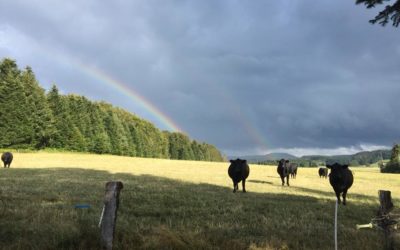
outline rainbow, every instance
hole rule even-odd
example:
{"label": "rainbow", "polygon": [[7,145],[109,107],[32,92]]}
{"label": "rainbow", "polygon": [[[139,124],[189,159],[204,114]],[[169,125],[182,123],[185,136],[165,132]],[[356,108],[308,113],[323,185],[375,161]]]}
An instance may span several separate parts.
{"label": "rainbow", "polygon": [[223,90],[221,86],[219,86],[220,90],[218,91],[221,97],[224,101],[225,103],[229,103],[230,111],[232,113],[236,116],[237,123],[241,125],[245,132],[247,134],[263,153],[267,153],[269,148],[267,143],[265,139],[260,130],[251,123],[249,122],[250,120],[247,115],[243,112],[241,107],[232,99],[232,95],[228,95],[229,91],[228,89],[224,89]]}
{"label": "rainbow", "polygon": [[[79,71],[89,76],[114,89],[118,92],[132,100],[146,111],[148,112],[170,131],[184,133],[184,131],[169,117],[162,112],[153,104],[144,97],[139,94],[135,89],[126,83],[95,67],[85,63],[75,58],[61,54],[59,51],[51,54],[53,59],[55,54],[60,62],[69,64],[76,68]],[[228,105],[231,109],[230,112],[234,113],[237,118],[237,122],[241,125],[244,131],[263,152],[267,152],[268,148],[269,148],[261,131],[251,124],[246,114],[242,110],[240,106],[233,100],[231,95],[228,95],[228,89],[221,89],[219,92],[222,98]],[[47,54],[49,54],[47,50]]]}
{"label": "rainbow", "polygon": [[77,58],[66,55],[63,52],[57,51],[48,47],[44,48],[41,46],[35,46],[40,55],[46,55],[52,60],[56,59],[59,63],[64,64],[71,66],[81,72],[111,87],[120,93],[132,100],[150,114],[154,117],[164,126],[169,130],[174,132],[178,132],[185,133],[172,119],[162,112],[153,104],[144,97],[139,94],[135,89],[122,81],[99,69],[83,62]]}
{"label": "rainbow", "polygon": [[169,130],[176,132],[183,132],[183,130],[169,117],[162,112],[153,104],[144,97],[139,94],[134,88],[110,75],[103,71],[101,71],[97,68],[85,64],[78,60],[74,60],[76,65],[78,65],[80,70],[91,77],[111,87],[120,93],[131,99],[136,103],[140,105],[143,109],[147,111],[165,126]]}

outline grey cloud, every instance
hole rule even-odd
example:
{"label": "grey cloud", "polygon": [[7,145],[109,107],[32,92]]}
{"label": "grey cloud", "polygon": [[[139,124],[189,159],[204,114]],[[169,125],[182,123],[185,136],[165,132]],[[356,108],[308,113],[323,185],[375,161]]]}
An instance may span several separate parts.
{"label": "grey cloud", "polygon": [[15,55],[19,61],[29,63],[46,86],[55,81],[63,91],[82,94],[94,99],[102,99],[141,115],[162,127],[158,121],[135,103],[75,68],[48,55],[40,55],[32,46],[58,53],[61,58],[77,60],[103,71],[135,89],[174,120],[195,139],[212,143],[226,152],[259,152],[265,148],[327,148],[350,147],[362,144],[389,145],[400,138],[398,107],[400,51],[398,30],[388,27],[384,28],[367,23],[373,13],[352,2],[300,1],[117,1],[105,4],[94,1],[71,1],[54,4],[50,1],[15,1],[0,4],[0,27],[11,27],[27,39],[17,44],[0,45],[0,57],[22,50],[32,52]]}

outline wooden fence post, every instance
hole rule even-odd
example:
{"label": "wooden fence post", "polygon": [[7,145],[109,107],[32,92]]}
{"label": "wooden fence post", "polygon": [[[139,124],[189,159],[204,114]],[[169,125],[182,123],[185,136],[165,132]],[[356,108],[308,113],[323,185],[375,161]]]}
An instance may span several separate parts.
{"label": "wooden fence post", "polygon": [[104,205],[102,215],[100,223],[101,231],[101,244],[104,249],[111,250],[113,246],[113,241],[116,224],[118,206],[119,204],[119,195],[120,191],[123,187],[122,182],[107,182],[105,188],[107,189],[105,190]]}
{"label": "wooden fence post", "polygon": [[380,206],[379,211],[380,215],[387,215],[393,208],[393,204],[391,198],[391,191],[381,190],[379,190],[379,196]]}
{"label": "wooden fence post", "polygon": [[391,199],[391,191],[381,190],[380,189],[378,193],[379,197],[380,205],[378,212],[378,216],[382,218],[380,225],[383,230],[384,230],[385,238],[385,249],[394,249],[393,246],[393,241],[391,229],[389,214],[393,207],[394,206]]}

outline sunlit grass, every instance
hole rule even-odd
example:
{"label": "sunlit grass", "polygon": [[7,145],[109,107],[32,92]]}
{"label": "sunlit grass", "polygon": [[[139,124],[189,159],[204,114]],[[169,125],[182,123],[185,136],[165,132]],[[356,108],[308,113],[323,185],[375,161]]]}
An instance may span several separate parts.
{"label": "sunlit grass", "polygon": [[[327,179],[319,179],[317,168],[299,168],[297,179],[291,181],[291,187],[282,187],[274,166],[251,165],[249,178],[246,185],[247,193],[232,193],[233,187],[227,173],[229,163],[219,163],[150,159],[103,155],[43,152],[39,153],[14,153],[14,160],[10,169],[0,169],[0,198],[6,202],[4,212],[0,212],[0,249],[23,249],[27,248],[44,249],[81,249],[98,248],[98,232],[97,225],[102,206],[105,182],[118,179],[124,183],[121,198],[115,246],[120,249],[157,249],[161,248],[184,249],[333,249],[333,217],[335,197]],[[351,168],[355,176],[355,182],[348,195],[348,206],[339,208],[339,249],[378,249],[383,246],[383,235],[375,229],[357,231],[354,225],[368,223],[378,208],[378,189],[391,190],[395,205],[399,204],[400,184],[398,175],[379,173],[378,168]],[[91,204],[91,209],[74,209],[73,204]]]}

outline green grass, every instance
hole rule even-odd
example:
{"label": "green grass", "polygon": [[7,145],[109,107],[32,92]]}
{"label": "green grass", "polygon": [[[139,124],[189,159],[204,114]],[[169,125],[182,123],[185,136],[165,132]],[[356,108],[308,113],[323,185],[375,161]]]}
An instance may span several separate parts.
{"label": "green grass", "polygon": [[[99,249],[99,230],[97,226],[101,212],[105,182],[118,179],[125,184],[121,193],[116,232],[114,244],[116,249],[333,249],[333,225],[335,197],[328,180],[319,178],[316,168],[300,168],[297,180],[291,180],[291,187],[282,187],[274,167],[252,165],[247,184],[248,193],[232,193],[232,185],[227,173],[228,163],[220,163],[162,160],[86,154],[41,152],[43,153],[16,153],[10,169],[0,169],[0,198],[5,204],[0,203],[0,249]],[[339,207],[338,235],[339,249],[383,249],[383,233],[376,229],[356,230],[355,224],[368,224],[378,208],[377,193],[379,189],[391,190],[395,206],[400,204],[400,188],[399,175],[379,173],[378,168],[351,168],[355,174],[355,182],[348,195],[348,205]],[[90,209],[75,209],[74,204],[90,204]]]}

